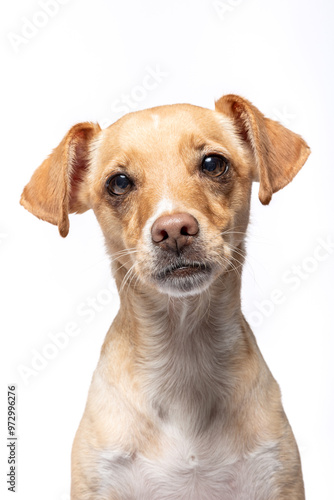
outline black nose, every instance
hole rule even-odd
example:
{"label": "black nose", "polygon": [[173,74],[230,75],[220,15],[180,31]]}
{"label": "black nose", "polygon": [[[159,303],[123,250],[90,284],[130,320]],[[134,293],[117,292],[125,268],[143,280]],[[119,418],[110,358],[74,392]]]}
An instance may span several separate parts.
{"label": "black nose", "polygon": [[199,226],[197,220],[191,215],[187,213],[179,213],[175,214],[169,215],[159,217],[153,224],[151,229],[152,241],[157,245],[166,250],[178,252],[184,247],[190,244],[199,231]]}

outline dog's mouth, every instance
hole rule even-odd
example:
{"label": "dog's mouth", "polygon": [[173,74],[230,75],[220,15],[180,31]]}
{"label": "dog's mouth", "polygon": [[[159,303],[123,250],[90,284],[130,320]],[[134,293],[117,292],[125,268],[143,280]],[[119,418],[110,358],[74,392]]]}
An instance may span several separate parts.
{"label": "dog's mouth", "polygon": [[188,277],[200,273],[206,273],[211,272],[211,268],[208,264],[199,262],[177,262],[179,263],[174,263],[166,267],[160,271],[155,275],[158,280],[166,280],[176,277]]}
{"label": "dog's mouth", "polygon": [[201,289],[206,288],[210,280],[208,279],[212,274],[212,266],[205,262],[195,261],[187,261],[181,260],[170,264],[158,271],[154,276],[154,280],[161,289],[170,293],[178,295],[185,293],[198,293]]}

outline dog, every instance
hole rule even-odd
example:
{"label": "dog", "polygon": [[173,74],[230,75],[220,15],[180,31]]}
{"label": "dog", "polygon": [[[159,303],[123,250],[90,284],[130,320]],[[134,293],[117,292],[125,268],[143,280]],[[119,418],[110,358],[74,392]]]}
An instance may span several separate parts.
{"label": "dog", "polygon": [[303,139],[277,122],[265,117],[254,105],[240,96],[226,95],[215,102],[215,110],[184,104],[162,106],[127,114],[103,131],[98,124],[86,122],[73,126],[58,146],[34,173],[22,194],[21,204],[36,216],[58,226],[61,237],[69,233],[69,214],[93,209],[103,232],[120,298],[120,309],[106,336],[89,392],[86,408],[73,444],[71,500],[301,500],[305,498],[299,451],[281,403],[280,390],[260,352],[253,334],[241,311],[240,299],[241,271],[245,256],[245,236],[249,217],[252,182],[259,181],[259,200],[265,205],[271,201],[272,195],[290,182],[306,161],[311,150]]}

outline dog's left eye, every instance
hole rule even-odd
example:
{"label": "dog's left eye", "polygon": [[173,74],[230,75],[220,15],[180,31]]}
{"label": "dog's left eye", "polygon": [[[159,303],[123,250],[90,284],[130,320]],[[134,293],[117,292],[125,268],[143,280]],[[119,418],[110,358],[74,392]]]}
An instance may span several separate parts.
{"label": "dog's left eye", "polygon": [[106,187],[109,194],[116,195],[122,195],[127,193],[131,188],[133,184],[132,182],[126,175],[122,174],[118,174],[109,178],[106,183]]}
{"label": "dog's left eye", "polygon": [[211,177],[218,177],[224,174],[226,174],[229,169],[229,161],[222,156],[218,156],[208,156],[203,159],[202,164],[202,171],[206,174]]}

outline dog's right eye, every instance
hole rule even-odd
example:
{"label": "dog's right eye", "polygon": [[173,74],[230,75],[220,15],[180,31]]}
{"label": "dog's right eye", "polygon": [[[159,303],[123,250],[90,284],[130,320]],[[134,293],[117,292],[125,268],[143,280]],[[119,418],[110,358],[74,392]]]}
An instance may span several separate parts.
{"label": "dog's right eye", "polygon": [[116,196],[127,194],[125,193],[129,192],[133,185],[132,181],[125,175],[123,174],[117,174],[112,176],[107,180],[106,184],[106,188],[109,194],[114,195],[118,195]]}

